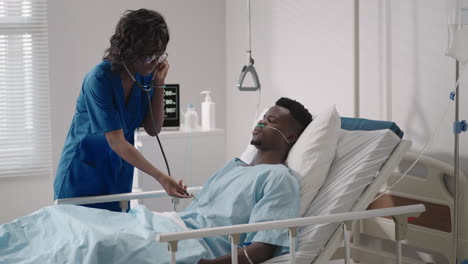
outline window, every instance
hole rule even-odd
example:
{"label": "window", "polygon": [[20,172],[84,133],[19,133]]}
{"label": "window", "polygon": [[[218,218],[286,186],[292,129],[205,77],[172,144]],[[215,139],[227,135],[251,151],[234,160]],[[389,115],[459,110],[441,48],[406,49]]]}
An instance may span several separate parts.
{"label": "window", "polygon": [[25,176],[50,176],[52,172],[49,106],[48,53],[47,6],[47,0],[0,0],[0,177]]}

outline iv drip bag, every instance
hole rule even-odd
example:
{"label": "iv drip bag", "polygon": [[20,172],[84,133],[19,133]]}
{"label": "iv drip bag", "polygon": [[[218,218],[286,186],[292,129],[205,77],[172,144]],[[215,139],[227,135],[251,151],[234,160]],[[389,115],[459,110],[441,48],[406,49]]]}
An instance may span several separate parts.
{"label": "iv drip bag", "polygon": [[447,49],[445,55],[449,56],[455,59],[462,64],[465,64],[468,60],[468,0],[447,0],[447,5],[448,39]]}

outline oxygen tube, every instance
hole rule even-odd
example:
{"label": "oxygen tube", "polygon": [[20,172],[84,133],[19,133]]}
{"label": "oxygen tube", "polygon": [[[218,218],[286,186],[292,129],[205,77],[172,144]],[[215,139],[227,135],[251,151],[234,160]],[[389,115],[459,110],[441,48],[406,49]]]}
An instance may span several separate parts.
{"label": "oxygen tube", "polygon": [[264,127],[272,129],[280,133],[283,138],[288,145],[291,146],[291,142],[290,144],[289,142],[284,134],[278,129],[274,127],[269,126],[261,124],[257,124],[256,126],[260,127]]}

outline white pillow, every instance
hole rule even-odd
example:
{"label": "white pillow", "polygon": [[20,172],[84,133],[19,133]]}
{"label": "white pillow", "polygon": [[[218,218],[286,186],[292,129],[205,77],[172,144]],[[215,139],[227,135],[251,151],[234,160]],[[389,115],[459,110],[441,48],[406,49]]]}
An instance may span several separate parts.
{"label": "white pillow", "polygon": [[[301,202],[300,207],[300,216],[303,216],[315,196],[325,180],[334,157],[337,143],[338,142],[341,123],[340,117],[334,105],[321,113],[319,113],[304,131],[291,149],[286,160],[286,164],[297,178],[299,182]],[[253,146],[249,145],[246,150],[239,158],[249,164],[258,150]]]}
{"label": "white pillow", "polygon": [[295,174],[299,181],[301,199],[300,210],[300,216],[303,216],[320,188],[323,184],[328,174],[329,169],[335,155],[336,148],[340,133],[341,121],[340,117],[334,105],[316,116],[309,126],[304,131],[291,149],[285,163]]}

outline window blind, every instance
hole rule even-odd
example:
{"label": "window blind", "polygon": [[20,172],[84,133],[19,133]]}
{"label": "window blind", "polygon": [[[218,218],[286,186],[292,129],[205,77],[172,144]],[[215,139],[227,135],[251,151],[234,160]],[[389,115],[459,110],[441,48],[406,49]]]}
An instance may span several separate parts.
{"label": "window blind", "polygon": [[0,177],[33,176],[50,176],[52,172],[49,103],[48,50],[47,0],[0,0]]}

